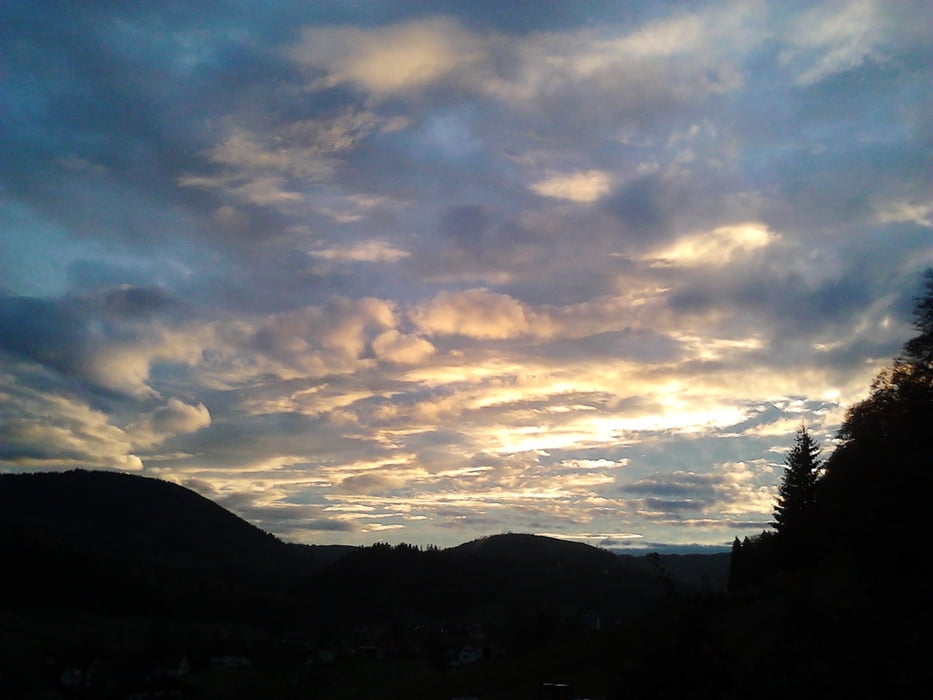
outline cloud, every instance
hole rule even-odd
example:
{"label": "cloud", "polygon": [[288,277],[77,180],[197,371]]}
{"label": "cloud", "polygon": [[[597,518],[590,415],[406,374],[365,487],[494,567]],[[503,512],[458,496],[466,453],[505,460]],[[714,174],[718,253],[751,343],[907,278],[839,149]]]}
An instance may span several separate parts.
{"label": "cloud", "polygon": [[150,414],[142,416],[138,422],[130,426],[127,430],[133,435],[134,443],[143,447],[151,447],[163,442],[174,435],[193,432],[210,425],[211,421],[211,414],[203,404],[190,405],[175,398],[170,398],[165,404]]}
{"label": "cloud", "polygon": [[54,370],[66,376],[78,379],[97,389],[143,397],[156,394],[149,384],[151,366],[157,362],[174,362],[195,365],[200,359],[200,346],[194,337],[157,323],[150,326],[118,325],[96,322],[95,315],[102,312],[119,316],[129,313],[137,316],[141,309],[164,306],[163,298],[146,293],[128,294],[126,289],[105,292],[101,300],[66,299],[54,301],[17,297],[0,297],[0,346],[8,351]]}
{"label": "cloud", "polygon": [[704,474],[695,472],[675,471],[628,484],[622,488],[623,493],[639,497],[641,506],[650,512],[656,512],[679,517],[684,513],[696,513],[703,514],[718,510],[734,514],[758,513],[766,517],[773,509],[775,488],[757,483],[755,472],[744,463],[726,463],[718,466],[712,473]]}
{"label": "cloud", "polygon": [[291,484],[278,485],[262,493],[238,490],[236,482],[218,489],[209,482],[199,478],[187,478],[180,481],[181,485],[194,490],[244,518],[250,520],[269,532],[278,532],[291,539],[300,540],[309,533],[322,532],[352,532],[355,524],[345,519],[329,517],[326,509],[319,505],[297,503],[288,501],[298,490]]}
{"label": "cloud", "polygon": [[[110,424],[108,415],[77,398],[35,390],[27,383],[4,374],[0,379],[0,394],[4,407],[0,410],[0,465],[21,469],[86,468],[90,467],[137,471],[143,468],[142,460],[135,454],[132,436],[117,426]],[[20,377],[29,377],[28,371],[21,371]]]}
{"label": "cloud", "polygon": [[443,292],[411,313],[412,319],[426,333],[444,335],[462,335],[482,339],[502,339],[528,335],[535,331],[534,315],[518,301],[506,295],[493,293],[485,289],[474,289],[457,293]]}
{"label": "cloud", "polygon": [[72,309],[41,299],[23,297],[3,296],[0,300],[0,341],[4,350],[65,372],[76,371],[79,357],[83,354],[86,343],[82,321]]}
{"label": "cloud", "polygon": [[342,480],[339,485],[339,490],[344,492],[356,494],[379,493],[384,493],[389,490],[400,485],[401,482],[397,479],[377,474],[363,474],[356,476],[348,477]]}
{"label": "cloud", "polygon": [[206,175],[191,173],[177,177],[179,186],[199,188],[220,193],[233,201],[262,206],[270,206],[287,212],[305,200],[307,186],[334,180],[341,165],[340,155],[353,149],[366,134],[375,128],[377,121],[373,113],[362,111],[349,111],[332,117],[287,122],[262,131],[242,126],[231,126],[225,138],[206,151],[207,160],[220,168],[219,173]]}
{"label": "cloud", "polygon": [[531,189],[539,195],[576,202],[591,202],[600,198],[609,192],[611,183],[609,175],[601,171],[591,170],[567,175],[557,175],[545,180],[532,184]]}
{"label": "cloud", "polygon": [[120,287],[108,289],[103,295],[101,302],[108,313],[118,317],[132,318],[137,317],[147,317],[171,309],[176,304],[175,300],[159,288],[122,285]]}
{"label": "cloud", "polygon": [[353,245],[312,250],[310,254],[315,257],[327,260],[354,262],[382,262],[393,263],[410,256],[410,252],[394,247],[387,243],[379,241],[365,241]]}
{"label": "cloud", "polygon": [[878,216],[880,223],[901,222],[910,222],[925,227],[933,227],[933,204],[925,203],[914,203],[906,201],[893,201],[882,204],[879,208]]}
{"label": "cloud", "polygon": [[378,358],[401,364],[419,364],[435,353],[435,348],[430,342],[418,336],[402,334],[393,329],[384,332],[375,338],[372,344],[374,352]]}
{"label": "cloud", "polygon": [[351,27],[317,27],[303,29],[300,42],[290,49],[290,56],[298,65],[310,71],[312,76],[320,71],[324,75],[312,78],[311,87],[330,87],[346,82],[353,83],[378,96],[421,89],[481,65],[486,59],[481,41],[449,18],[436,18],[414,21],[368,30]]}
{"label": "cloud", "polygon": [[[311,306],[277,315],[259,322],[248,330],[250,337],[245,349],[250,348],[282,366],[312,374],[336,371],[341,367],[349,369],[358,361],[375,334],[391,328],[397,323],[393,304],[378,299],[366,298],[355,300],[336,298],[324,306]],[[234,325],[225,327],[222,331],[231,339],[248,329]]]}
{"label": "cloud", "polygon": [[604,202],[606,210],[616,218],[622,227],[619,235],[628,250],[636,250],[671,239],[681,232],[685,213],[689,212],[695,217],[706,212],[697,211],[697,204],[705,208],[705,204],[696,201],[698,193],[693,183],[685,187],[683,180],[664,177],[654,174],[634,178],[618,187]]}
{"label": "cloud", "polygon": [[744,52],[748,35],[758,33],[761,20],[745,3],[727,3],[705,10],[651,23],[635,31],[618,36],[587,30],[559,33],[532,33],[519,39],[506,37],[500,33],[471,31],[454,19],[444,17],[406,22],[366,30],[347,26],[314,27],[303,30],[301,40],[290,49],[289,56],[308,73],[310,87],[318,90],[343,84],[353,84],[377,98],[423,91],[440,86],[464,90],[526,110],[532,108],[544,115],[560,101],[575,102],[577,107],[594,103],[593,97],[600,96],[601,112],[583,112],[584,121],[607,122],[611,114],[640,118],[648,107],[668,107],[741,87],[742,76],[725,54],[729,48]]}
{"label": "cloud", "polygon": [[685,236],[679,239],[673,245],[654,253],[658,265],[725,265],[731,262],[734,257],[745,255],[772,244],[778,236],[760,224],[752,222],[729,226],[719,227],[710,231]]}
{"label": "cloud", "polygon": [[851,0],[844,2],[831,2],[810,9],[796,16],[792,22],[788,36],[789,47],[782,51],[780,59],[784,64],[801,65],[801,70],[794,81],[801,85],[811,85],[835,74],[855,68],[869,60],[884,60],[884,21],[879,4],[873,0]]}
{"label": "cloud", "polygon": [[415,250],[412,265],[415,271],[430,280],[441,282],[480,281],[492,284],[502,284],[524,276],[529,271],[547,265],[548,251],[545,240],[524,224],[485,206],[474,204],[449,206],[442,212],[435,234],[425,240],[425,245]]}

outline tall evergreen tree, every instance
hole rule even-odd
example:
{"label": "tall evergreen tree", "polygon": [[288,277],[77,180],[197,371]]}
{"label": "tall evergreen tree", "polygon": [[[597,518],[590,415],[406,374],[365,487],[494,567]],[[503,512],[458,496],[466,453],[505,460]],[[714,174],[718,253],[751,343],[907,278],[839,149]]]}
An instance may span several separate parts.
{"label": "tall evergreen tree", "polygon": [[785,460],[785,469],[774,511],[773,525],[780,535],[796,537],[803,534],[811,524],[814,511],[816,483],[821,462],[818,457],[820,452],[820,447],[803,425],[796,433],[794,445]]}
{"label": "tall evergreen tree", "polygon": [[728,572],[728,591],[735,592],[741,589],[745,584],[745,563],[743,559],[742,544],[737,535],[733,540]]}

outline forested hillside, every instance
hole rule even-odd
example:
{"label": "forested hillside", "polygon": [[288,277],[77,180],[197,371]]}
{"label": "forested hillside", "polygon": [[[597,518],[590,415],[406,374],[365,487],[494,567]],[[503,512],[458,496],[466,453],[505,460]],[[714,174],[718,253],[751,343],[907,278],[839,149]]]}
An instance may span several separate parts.
{"label": "forested hillside", "polygon": [[788,681],[796,691],[839,697],[844,690],[857,695],[869,687],[899,697],[920,677],[931,649],[925,624],[906,623],[929,619],[929,574],[922,557],[933,477],[933,280],[933,271],[926,271],[925,294],[916,301],[913,324],[918,334],[906,343],[901,354],[875,378],[868,397],[848,410],[834,450],[824,459],[805,427],[798,431],[789,457],[775,510],[775,529],[733,544],[730,587],[734,605],[773,606],[789,615],[772,629],[768,645],[782,660],[783,672],[796,680]]}

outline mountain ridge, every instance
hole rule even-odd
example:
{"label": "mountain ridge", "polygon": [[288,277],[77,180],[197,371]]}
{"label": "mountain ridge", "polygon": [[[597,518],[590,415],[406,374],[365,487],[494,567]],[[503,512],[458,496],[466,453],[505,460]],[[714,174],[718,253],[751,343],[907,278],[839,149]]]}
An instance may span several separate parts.
{"label": "mountain ridge", "polygon": [[[154,610],[162,614],[221,616],[244,599],[263,600],[272,617],[312,620],[347,618],[398,607],[450,612],[456,599],[466,608],[478,608],[491,601],[508,606],[557,606],[565,599],[616,613],[656,600],[665,572],[647,559],[621,555],[583,543],[532,534],[508,533],[487,536],[445,549],[378,543],[372,546],[300,545],[283,541],[184,486],[154,478],[116,472],[73,470],[24,474],[0,474],[0,543],[15,572],[0,584],[0,591],[40,608],[52,601],[79,607]],[[62,602],[60,593],[49,581],[68,580],[71,603]],[[313,600],[332,600],[329,610],[316,609]]]}
{"label": "mountain ridge", "polygon": [[297,553],[282,541],[192,490],[166,480],[112,471],[73,470],[69,471],[0,475],[0,525],[9,530],[24,530],[35,536],[73,545],[92,542],[95,550],[119,556],[145,559],[171,565],[241,573],[269,567],[276,569],[284,562],[297,559]]}
{"label": "mountain ridge", "polygon": [[[153,477],[108,470],[73,469],[66,471],[0,474],[0,526],[18,529],[32,528],[35,532],[97,539],[98,545],[125,553],[137,548],[157,551],[167,543],[186,552],[192,560],[207,553],[217,554],[216,542],[206,542],[207,537],[221,534],[224,529],[231,530],[223,537],[238,536],[237,551],[229,558],[234,562],[244,560],[244,545],[253,556],[265,550],[291,551],[291,557],[301,550],[320,550],[320,564],[326,564],[363,545],[311,545],[287,542],[253,524],[217,503],[180,484]],[[585,548],[622,556],[639,556],[627,550],[613,550],[570,540],[529,533],[496,533],[445,548],[488,558],[508,540],[511,555],[530,556],[533,551],[543,555],[559,546]],[[140,523],[161,521],[160,543],[154,533],[131,529]],[[196,531],[183,529],[195,508],[201,509]],[[95,508],[94,519],[83,519],[87,512],[82,506],[89,504]],[[108,520],[122,528],[120,533],[102,528]],[[520,550],[513,545],[519,542],[527,545]],[[668,548],[659,548],[673,554],[679,553]],[[306,551],[299,557],[308,558]],[[171,508],[165,504],[171,499]]]}

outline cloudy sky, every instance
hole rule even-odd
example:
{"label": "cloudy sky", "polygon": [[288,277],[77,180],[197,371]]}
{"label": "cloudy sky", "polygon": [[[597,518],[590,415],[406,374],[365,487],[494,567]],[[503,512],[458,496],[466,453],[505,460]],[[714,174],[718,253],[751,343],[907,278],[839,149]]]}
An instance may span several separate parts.
{"label": "cloudy sky", "polygon": [[407,542],[445,546],[497,532],[535,532],[606,545],[723,544],[765,528],[794,429],[805,423],[828,451],[846,407],[866,394],[872,377],[911,335],[910,310],[925,268],[933,265],[933,89],[933,7],[925,0],[638,2],[559,2],[555,0],[190,2],[13,0],[0,7],[0,470],[117,469],[180,482],[285,539],[311,543]]}

